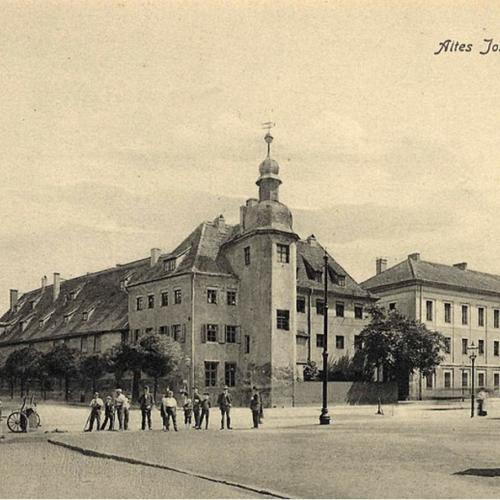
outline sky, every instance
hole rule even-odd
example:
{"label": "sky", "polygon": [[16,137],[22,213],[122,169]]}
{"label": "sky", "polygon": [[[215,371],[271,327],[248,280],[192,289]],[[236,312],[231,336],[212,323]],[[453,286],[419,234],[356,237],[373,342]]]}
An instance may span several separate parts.
{"label": "sky", "polygon": [[[489,38],[500,44],[500,12],[494,2],[338,1],[101,1],[43,1],[5,1],[0,4],[0,110],[0,310],[8,309],[9,288],[25,292],[40,286],[41,276],[59,272],[65,279],[149,256],[152,246],[169,252],[201,222],[223,214],[228,223],[238,223],[240,205],[257,194],[258,166],[267,153],[262,122],[276,122],[272,154],[281,167],[280,200],[292,209],[295,230],[303,239],[312,233],[354,278],[361,282],[374,274],[376,257],[384,256],[391,266],[418,251],[422,259],[447,264],[466,261],[472,269],[499,274],[500,152],[500,51],[483,54]],[[451,51],[434,54],[446,39],[473,44],[471,52]]]}

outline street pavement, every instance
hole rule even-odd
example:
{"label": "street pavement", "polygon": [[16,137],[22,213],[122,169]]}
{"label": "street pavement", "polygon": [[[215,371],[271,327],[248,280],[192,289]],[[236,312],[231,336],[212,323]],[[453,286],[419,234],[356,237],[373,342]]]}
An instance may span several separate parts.
{"label": "street pavement", "polygon": [[[154,415],[154,431],[139,432],[140,414],[134,410],[131,420],[132,431],[81,433],[88,414],[87,409],[57,405],[40,405],[44,427],[35,433],[21,436],[9,434],[0,447],[0,459],[4,464],[5,454],[26,457],[22,446],[29,447],[28,455],[38,447],[51,447],[50,455],[64,453],[67,460],[75,462],[92,484],[104,481],[109,475],[99,476],[95,463],[105,463],[105,469],[126,467],[138,474],[161,475],[152,482],[165,485],[164,497],[211,497],[204,490],[189,489],[196,481],[207,484],[207,488],[231,488],[213,481],[225,481],[243,486],[247,490],[234,488],[240,497],[255,498],[258,490],[286,497],[323,498],[498,498],[500,487],[500,465],[498,461],[498,438],[500,423],[500,401],[489,400],[489,417],[471,419],[468,402],[435,402],[404,403],[383,408],[384,416],[376,415],[376,406],[336,406],[330,408],[331,426],[318,426],[319,408],[267,409],[264,424],[259,430],[251,430],[251,415],[248,409],[233,409],[233,431],[219,431],[220,420],[217,408],[211,411],[211,427],[208,431],[187,429],[181,424],[178,433],[161,431],[159,415]],[[46,438],[74,447],[108,456],[111,460],[86,456],[47,443]],[[135,483],[134,473],[124,471],[129,489],[127,496],[139,496],[141,482]],[[73,481],[63,479],[67,485],[58,490],[70,497],[81,496]],[[115,459],[137,461],[166,469],[160,469],[136,464],[120,463]],[[4,495],[0,486],[0,497],[32,496],[26,493]],[[102,489],[100,497],[117,496],[106,492],[111,490]],[[237,497],[231,490],[219,497]],[[55,428],[68,433],[52,433]],[[156,497],[156,491],[151,490],[150,497]],[[110,485],[116,480],[113,473]],[[41,496],[60,496],[48,493]]]}

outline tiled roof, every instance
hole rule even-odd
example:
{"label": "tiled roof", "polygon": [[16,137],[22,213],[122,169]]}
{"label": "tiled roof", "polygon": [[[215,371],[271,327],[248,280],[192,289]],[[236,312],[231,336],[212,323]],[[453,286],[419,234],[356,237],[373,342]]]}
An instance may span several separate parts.
{"label": "tiled roof", "polygon": [[[315,279],[315,273],[324,270],[324,249],[318,242],[314,247],[305,241],[299,240],[297,243],[297,266],[298,270],[297,281],[297,286],[302,287],[311,288],[319,290],[323,290],[323,285]],[[363,289],[340,265],[329,253],[329,290],[340,295],[344,295],[365,298],[371,298],[370,293]],[[345,285],[341,285],[342,276],[345,280]]]}
{"label": "tiled roof", "polygon": [[425,282],[439,284],[466,290],[479,291],[490,293],[500,294],[500,276],[480,272],[466,269],[461,269],[457,267],[418,260],[408,258],[404,261],[360,284],[367,290],[374,291],[382,287],[388,287],[402,283],[409,282]]}
{"label": "tiled roof", "polygon": [[[53,285],[47,286],[43,292],[39,289],[23,294],[18,303],[19,307],[16,312],[9,311],[0,319],[0,323],[9,324],[0,335],[0,344],[5,343],[42,340],[83,334],[121,330],[127,327],[128,319],[128,297],[126,291],[121,289],[120,283],[128,274],[139,275],[149,268],[149,259],[144,259],[139,261],[75,278],[61,281],[59,298],[53,302]],[[89,313],[87,322],[82,319],[84,311]],[[78,291],[74,300],[70,300],[70,293]],[[38,299],[33,310],[31,303]],[[43,326],[40,326],[40,320],[44,320]],[[66,315],[70,320],[65,320]]]}
{"label": "tiled roof", "polygon": [[[221,246],[227,241],[232,238],[237,228],[233,226],[225,226],[225,230],[221,232],[213,222],[204,222],[197,227],[175,250],[167,254],[162,254],[158,260],[157,264],[151,268],[145,273],[130,281],[129,286],[164,278],[171,277],[188,272],[203,272],[224,275],[235,276],[229,264],[220,251]],[[177,258],[177,264],[176,268],[170,271],[165,269],[164,262],[172,258]]]}

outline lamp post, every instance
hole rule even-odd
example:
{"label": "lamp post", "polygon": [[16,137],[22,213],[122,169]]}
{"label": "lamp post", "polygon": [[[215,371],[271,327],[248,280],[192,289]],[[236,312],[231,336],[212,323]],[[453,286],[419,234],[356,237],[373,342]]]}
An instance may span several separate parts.
{"label": "lamp post", "polygon": [[328,413],[327,396],[328,370],[328,255],[325,250],[324,261],[324,326],[323,330],[324,334],[323,349],[323,374],[322,397],[322,407],[320,417],[319,416],[320,425],[330,425],[330,417]]}
{"label": "lamp post", "polygon": [[474,342],[472,342],[471,346],[466,349],[470,352],[469,357],[470,358],[472,367],[471,372],[471,379],[472,377],[471,384],[471,418],[475,417],[474,416],[474,410],[475,396],[474,391],[475,371],[475,360],[477,356],[476,352],[478,348],[474,344]]}

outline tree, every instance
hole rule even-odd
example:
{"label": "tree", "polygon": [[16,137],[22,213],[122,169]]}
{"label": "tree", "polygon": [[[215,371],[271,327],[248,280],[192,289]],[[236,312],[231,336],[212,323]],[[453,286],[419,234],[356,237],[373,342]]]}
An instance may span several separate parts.
{"label": "tree", "polygon": [[96,353],[83,358],[81,365],[81,374],[86,378],[92,380],[92,391],[95,392],[98,390],[97,385],[97,381],[106,371],[107,365],[107,361],[105,357],[98,353]]}
{"label": "tree", "polygon": [[139,385],[140,373],[143,366],[143,360],[142,353],[138,344],[122,344],[120,345],[115,345],[108,350],[105,356],[107,368],[107,371],[114,374],[117,385],[121,385],[122,379],[126,372],[130,372],[133,374],[132,391],[132,397],[137,401],[139,394]]}
{"label": "tree", "polygon": [[22,397],[25,393],[26,388],[29,392],[29,381],[38,377],[40,372],[41,364],[43,355],[39,351],[32,347],[27,347],[13,351],[7,358],[5,364],[5,375],[11,379],[11,389],[15,384],[16,378],[20,383],[21,395]]}
{"label": "tree", "polygon": [[183,359],[182,352],[180,345],[170,337],[151,334],[141,338],[139,345],[142,358],[142,370],[154,380],[154,388],[153,392],[156,400],[157,393],[158,379],[168,376],[173,377],[178,371]]}
{"label": "tree", "polygon": [[70,381],[79,374],[81,363],[81,353],[76,349],[71,349],[65,344],[61,344],[54,347],[44,355],[43,361],[46,369],[49,376],[65,380],[65,398],[67,402],[69,400],[70,386]]}
{"label": "tree", "polygon": [[409,376],[417,370],[423,376],[431,374],[444,358],[445,338],[442,334],[430,330],[424,325],[403,315],[397,311],[389,311],[376,306],[370,310],[371,322],[364,328],[360,334],[362,345],[357,352],[358,359],[364,366],[365,371],[372,371],[377,373],[377,381],[383,376],[384,380],[394,381],[398,383],[399,398],[405,398],[408,394],[408,384]]}

